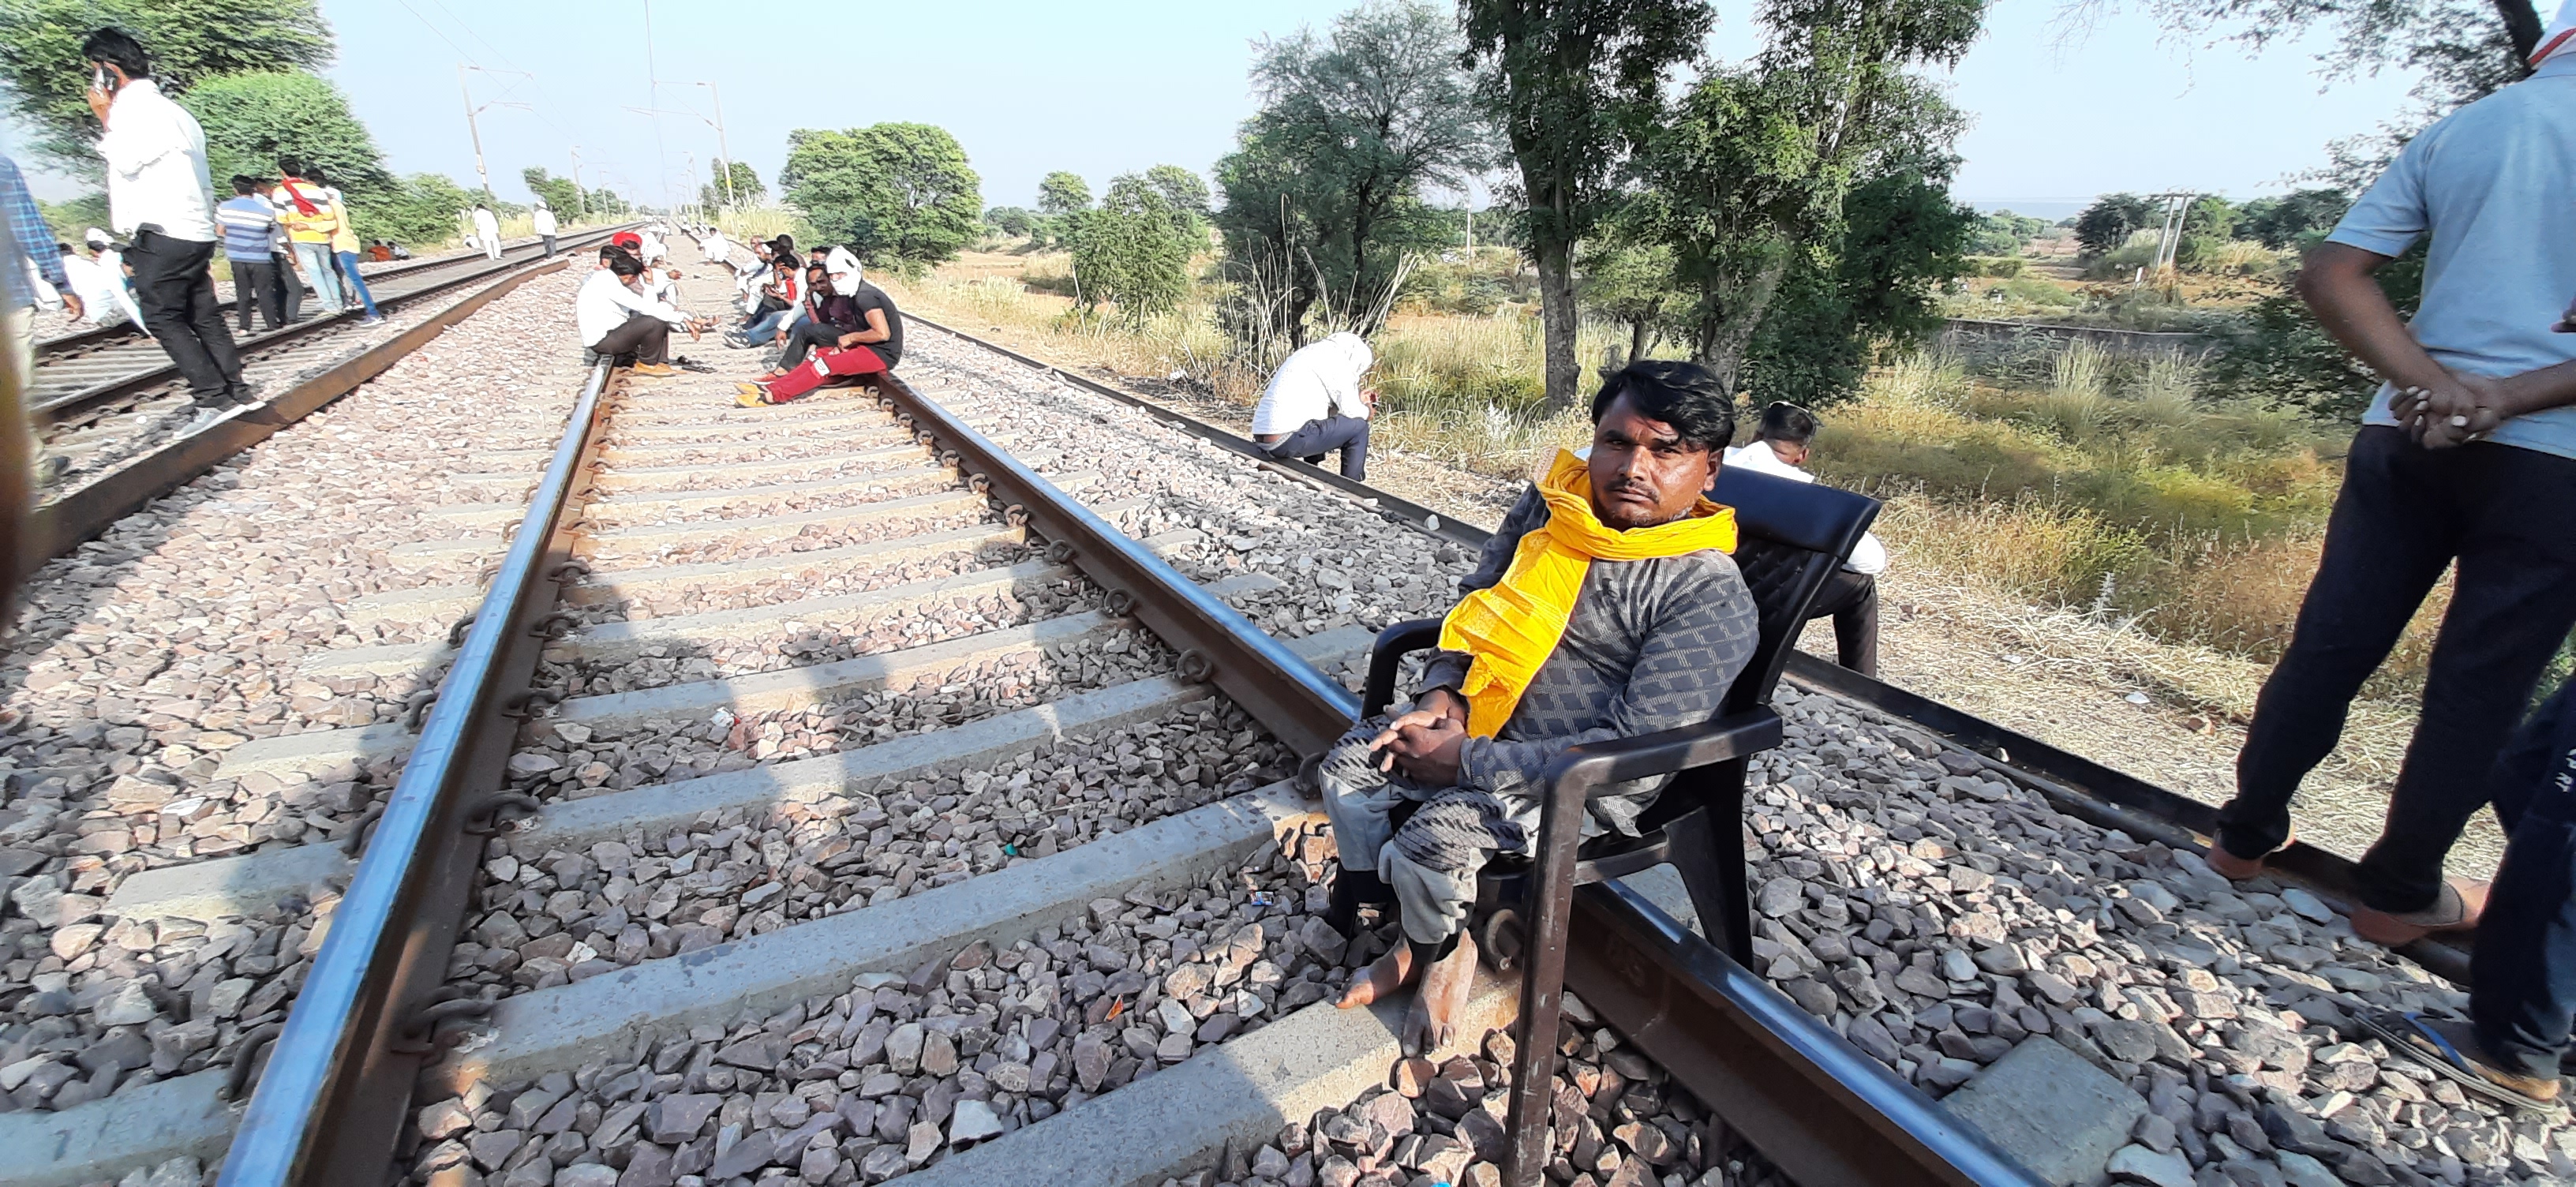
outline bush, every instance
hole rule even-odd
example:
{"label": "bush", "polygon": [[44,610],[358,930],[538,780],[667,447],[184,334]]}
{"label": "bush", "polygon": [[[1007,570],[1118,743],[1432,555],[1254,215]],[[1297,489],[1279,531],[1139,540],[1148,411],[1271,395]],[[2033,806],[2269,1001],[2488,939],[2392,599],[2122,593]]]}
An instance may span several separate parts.
{"label": "bush", "polygon": [[2017,256],[1979,255],[1966,257],[1970,275],[1993,278],[2008,278],[2020,276],[2026,261]]}
{"label": "bush", "polygon": [[1156,202],[1129,209],[1100,209],[1073,213],[1069,242],[1079,298],[1087,311],[1103,301],[1117,305],[1121,321],[1131,327],[1177,306],[1189,292],[1189,244],[1175,224],[1172,211]]}
{"label": "bush", "polygon": [[2016,276],[1985,289],[1989,295],[2000,291],[2008,301],[2061,308],[2070,308],[2083,303],[2079,296],[2057,285],[2036,277]]}

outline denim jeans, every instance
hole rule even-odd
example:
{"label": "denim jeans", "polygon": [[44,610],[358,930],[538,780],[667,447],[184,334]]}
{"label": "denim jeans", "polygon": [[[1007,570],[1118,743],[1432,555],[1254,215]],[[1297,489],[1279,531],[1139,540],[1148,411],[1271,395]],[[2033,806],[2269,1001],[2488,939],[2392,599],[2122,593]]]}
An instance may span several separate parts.
{"label": "denim jeans", "polygon": [[342,268],[340,279],[344,280],[348,290],[356,296],[368,317],[379,316],[377,309],[359,271],[358,264],[361,257],[355,252],[343,251],[335,254]]}
{"label": "denim jeans", "polygon": [[2495,766],[2494,808],[2510,839],[2478,926],[2472,969],[2471,1017],[2482,1046],[2510,1071],[2533,1077],[2556,1076],[2576,1013],[2576,685],[2561,689],[2520,731]]}
{"label": "denim jeans", "polygon": [[1342,453],[1339,471],[1342,476],[1356,481],[1365,479],[1369,421],[1365,418],[1335,415],[1307,422],[1278,442],[1260,447],[1274,459],[1295,458],[1319,465],[1329,451],[1339,449]]}
{"label": "denim jeans", "polygon": [[340,312],[346,303],[337,282],[335,262],[328,243],[295,242],[292,246],[300,267],[314,290],[319,304],[325,314]]}
{"label": "denim jeans", "polygon": [[2238,764],[2238,794],[2220,811],[2218,839],[2230,853],[2251,858],[2278,846],[2289,834],[2291,797],[2306,774],[2335,748],[2353,696],[2391,650],[2435,582],[2457,561],[2457,582],[2430,659],[2418,723],[2394,788],[2383,832],[2358,865],[2356,890],[2366,905],[2389,913],[2423,910],[2439,893],[2443,860],[2470,816],[2489,799],[2495,764],[2550,657],[2576,623],[2576,519],[2576,460],[2495,442],[2426,451],[2392,427],[2363,427],[2346,458],[2346,477],[2329,521],[2321,563],[2300,610],[2292,641],[2261,691]]}
{"label": "denim jeans", "polygon": [[754,344],[766,343],[775,338],[779,331],[799,311],[793,307],[774,311],[751,323],[743,332],[745,339]]}

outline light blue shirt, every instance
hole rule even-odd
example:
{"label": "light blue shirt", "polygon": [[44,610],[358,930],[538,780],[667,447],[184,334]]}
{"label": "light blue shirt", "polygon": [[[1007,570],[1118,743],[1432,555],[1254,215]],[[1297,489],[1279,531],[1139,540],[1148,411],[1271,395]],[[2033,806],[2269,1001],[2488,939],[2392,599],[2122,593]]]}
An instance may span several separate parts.
{"label": "light blue shirt", "polygon": [[[2576,336],[2549,330],[2576,295],[2576,55],[2558,55],[2532,75],[2456,112],[2419,134],[2341,221],[2328,240],[2395,257],[2429,232],[2422,302],[2409,327],[2433,360],[2457,371],[2501,377],[2576,360]],[[2576,406],[2565,406],[2507,420],[2488,439],[2559,456],[2576,458]],[[2393,425],[2390,386],[2384,383],[2364,418],[2365,425]]]}

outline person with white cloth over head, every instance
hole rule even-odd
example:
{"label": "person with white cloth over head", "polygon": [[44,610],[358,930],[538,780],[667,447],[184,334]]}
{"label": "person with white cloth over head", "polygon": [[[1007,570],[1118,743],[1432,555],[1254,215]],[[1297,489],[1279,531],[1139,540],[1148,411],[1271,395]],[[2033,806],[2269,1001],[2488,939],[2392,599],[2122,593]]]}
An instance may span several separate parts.
{"label": "person with white cloth over head", "polygon": [[[1887,569],[1886,550],[1873,534],[1865,533],[1841,568],[1817,594],[1809,610],[1809,619],[1831,617],[1835,630],[1839,665],[1866,676],[1877,676],[1878,596],[1876,577]],[[1815,480],[1803,467],[1819,425],[1813,413],[1792,403],[1774,402],[1763,411],[1754,440],[1725,451],[1722,464],[1808,484]]]}
{"label": "person with white cloth over head", "polygon": [[66,252],[63,261],[74,291],[81,299],[85,313],[82,325],[102,326],[115,324],[119,310],[139,328],[144,323],[125,276],[121,256],[107,232],[99,228],[88,228],[83,240],[93,255],[86,257]]}
{"label": "person with white cloth over head", "polygon": [[1331,450],[1341,450],[1340,474],[1348,479],[1365,480],[1368,424],[1378,393],[1360,384],[1375,359],[1369,346],[1358,334],[1343,330],[1295,351],[1283,361],[1255,407],[1252,426],[1253,438],[1273,460],[1296,458],[1318,465]]}
{"label": "person with white cloth over head", "polygon": [[501,237],[497,217],[486,204],[479,202],[472,208],[471,217],[475,233],[475,241],[490,259],[497,260],[501,258],[502,252]]}

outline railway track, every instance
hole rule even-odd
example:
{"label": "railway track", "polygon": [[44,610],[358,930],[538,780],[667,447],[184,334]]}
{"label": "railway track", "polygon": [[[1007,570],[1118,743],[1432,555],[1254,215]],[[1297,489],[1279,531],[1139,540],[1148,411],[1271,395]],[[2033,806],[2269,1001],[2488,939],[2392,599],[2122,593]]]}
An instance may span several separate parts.
{"label": "railway track", "polygon": [[[1507,1055],[1474,1026],[1463,1050],[1403,1061],[1386,1014],[1323,1005],[1384,940],[1321,926],[1330,836],[1282,777],[1348,720],[1368,625],[1437,610],[1480,535],[1301,466],[1247,466],[1224,435],[917,335],[899,388],[740,411],[709,378],[613,387],[594,371],[555,447],[461,461],[452,483],[484,499],[430,510],[458,529],[389,551],[450,576],[372,603],[420,624],[395,638],[305,656],[312,679],[395,678],[417,720],[284,733],[224,750],[218,770],[288,783],[401,771],[379,815],[319,843],[273,845],[116,884],[114,918],[204,921],[250,951],[305,958],[266,1012],[221,1011],[227,1057],[52,1112],[0,1116],[0,1140],[48,1155],[0,1182],[192,1181],[219,1160],[223,1183],[877,1183],[1493,1183]],[[1968,1122],[1981,1083],[2054,1050],[2137,1103],[2108,1137],[2135,1169],[2404,1178],[2471,1162],[2517,1175],[2565,1154],[2560,1130],[2498,1121],[2337,1037],[2341,1008],[2450,999],[2409,964],[2349,940],[2292,884],[2212,885],[2189,857],[2188,815],[2071,756],[1816,669],[1781,697],[1791,741],[1760,764],[1747,824],[1762,921],[1749,970],[1702,942],[1651,879],[1584,889],[1571,937],[1556,1182],[2033,1182]],[[2030,1101],[2044,1143],[2089,1149],[2103,1137]],[[1479,1021],[1505,1026],[1515,995],[1499,979],[1479,990]],[[470,575],[517,524],[488,588]]]}
{"label": "railway track", "polygon": [[[192,412],[187,394],[168,358],[148,336],[115,328],[49,339],[26,399],[48,462],[25,561],[40,561],[92,536],[123,515],[348,389],[529,274],[540,257],[537,245],[508,246],[500,262],[473,255],[414,262],[371,273],[384,324],[362,328],[358,309],[310,317],[281,329],[239,340],[247,377],[266,406],[184,439],[177,434]],[[558,238],[563,257],[605,239],[615,228],[591,228]],[[473,293],[418,316],[458,290],[479,285]]]}

